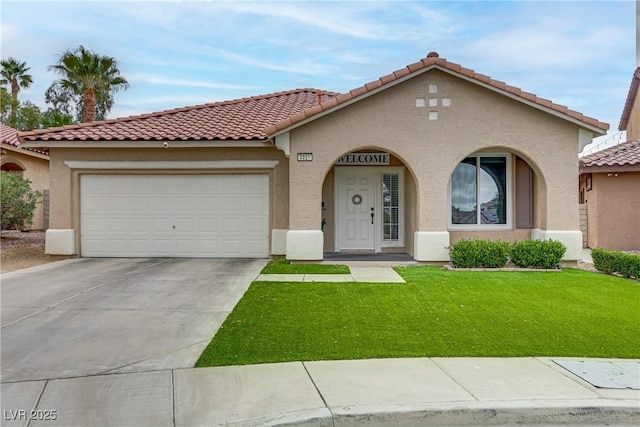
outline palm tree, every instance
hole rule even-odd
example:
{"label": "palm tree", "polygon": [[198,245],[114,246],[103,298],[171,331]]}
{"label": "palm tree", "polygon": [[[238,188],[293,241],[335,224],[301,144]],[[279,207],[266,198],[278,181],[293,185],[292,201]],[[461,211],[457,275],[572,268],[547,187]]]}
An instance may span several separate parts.
{"label": "palm tree", "polygon": [[120,75],[117,62],[113,57],[103,56],[87,50],[82,45],[73,50],[68,50],[62,53],[57,64],[49,66],[49,70],[59,74],[63,77],[58,81],[63,88],[67,88],[83,98],[83,122],[90,122],[95,120],[96,112],[96,99],[103,99],[111,97],[113,93],[121,89],[128,89],[129,85],[126,79]]}
{"label": "palm tree", "polygon": [[33,83],[32,76],[26,73],[30,68],[26,66],[26,62],[21,62],[11,56],[9,59],[0,61],[1,68],[0,73],[1,78],[0,81],[1,84],[10,84],[11,88],[11,104],[10,125],[14,128],[17,120],[18,93],[21,88],[28,88]]}

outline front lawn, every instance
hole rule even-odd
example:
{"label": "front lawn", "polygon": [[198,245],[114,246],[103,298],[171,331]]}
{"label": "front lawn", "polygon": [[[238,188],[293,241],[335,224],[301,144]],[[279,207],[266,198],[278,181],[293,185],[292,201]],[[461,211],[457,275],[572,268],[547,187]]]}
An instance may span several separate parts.
{"label": "front lawn", "polygon": [[408,283],[402,284],[287,282],[254,282],[201,356],[196,366],[215,366],[289,361],[403,357],[508,357],[531,356],[640,358],[640,285],[635,281],[572,269],[556,272],[451,272],[433,267],[407,267],[396,269]]}
{"label": "front lawn", "polygon": [[284,257],[277,257],[269,261],[260,274],[349,274],[350,272],[349,268],[344,265],[320,264],[290,264],[290,261],[285,259]]}

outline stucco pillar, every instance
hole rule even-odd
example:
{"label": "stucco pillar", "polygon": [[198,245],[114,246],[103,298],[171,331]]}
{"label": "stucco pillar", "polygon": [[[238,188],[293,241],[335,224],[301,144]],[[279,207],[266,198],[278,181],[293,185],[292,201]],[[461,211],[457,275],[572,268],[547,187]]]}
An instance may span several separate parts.
{"label": "stucco pillar", "polygon": [[532,229],[532,239],[537,240],[556,240],[565,245],[566,251],[563,260],[566,261],[578,261],[582,259],[582,232],[578,230],[552,230]]}
{"label": "stucco pillar", "polygon": [[315,261],[323,259],[324,237],[324,233],[320,230],[288,230],[286,237],[286,258],[290,260]]}
{"label": "stucco pillar", "polygon": [[327,167],[327,161],[321,153],[313,152],[311,148],[307,152],[312,152],[312,161],[298,161],[297,156],[299,149],[293,147],[289,161],[289,228],[286,234],[286,258],[290,260],[313,261],[323,259],[324,239],[324,234],[321,230],[322,214],[322,187]]}
{"label": "stucco pillar", "polygon": [[418,261],[426,261],[433,262],[448,261],[450,257],[448,249],[450,245],[450,236],[448,231],[416,231],[414,235],[414,259]]}

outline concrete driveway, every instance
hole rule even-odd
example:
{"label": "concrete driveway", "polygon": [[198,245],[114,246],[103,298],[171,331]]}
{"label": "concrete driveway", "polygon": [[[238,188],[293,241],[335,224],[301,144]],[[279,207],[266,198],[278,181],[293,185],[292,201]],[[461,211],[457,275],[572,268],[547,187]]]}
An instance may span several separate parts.
{"label": "concrete driveway", "polygon": [[192,367],[202,351],[265,264],[266,260],[179,259],[93,259],[63,261],[1,275],[1,382],[64,378],[91,375]]}

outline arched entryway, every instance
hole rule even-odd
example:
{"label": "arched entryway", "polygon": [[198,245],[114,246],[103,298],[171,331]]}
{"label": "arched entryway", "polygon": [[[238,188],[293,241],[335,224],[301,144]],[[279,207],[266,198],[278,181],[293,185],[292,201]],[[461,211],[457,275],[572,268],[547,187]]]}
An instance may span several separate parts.
{"label": "arched entryway", "polygon": [[402,253],[413,254],[413,234],[416,228],[416,182],[411,171],[403,160],[396,155],[383,149],[367,147],[347,152],[338,158],[325,175],[322,192],[322,229],[324,233],[324,253]]}
{"label": "arched entryway", "polygon": [[26,170],[18,161],[11,158],[6,158],[5,160],[4,158],[0,167],[0,170],[5,171],[16,173],[20,174],[22,177],[22,173]]}

